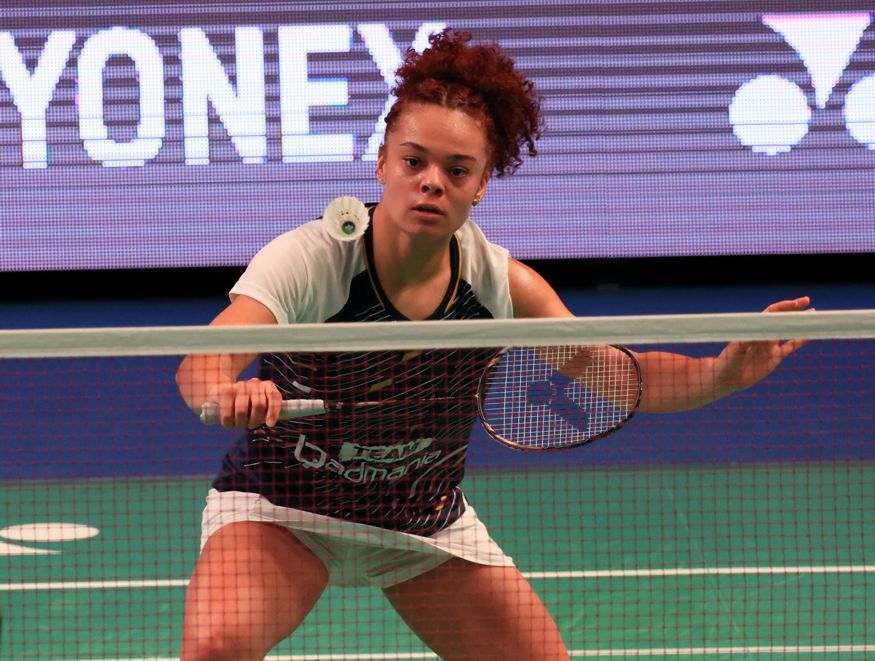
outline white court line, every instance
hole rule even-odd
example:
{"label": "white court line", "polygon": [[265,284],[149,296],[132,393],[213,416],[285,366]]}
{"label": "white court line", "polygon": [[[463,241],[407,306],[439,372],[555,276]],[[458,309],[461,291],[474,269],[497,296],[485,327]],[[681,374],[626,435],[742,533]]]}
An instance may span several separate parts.
{"label": "white court line", "polygon": [[[593,578],[629,578],[708,575],[771,575],[862,573],[875,572],[875,565],[842,565],[834,566],[740,567],[671,568],[667,569],[611,570],[536,572],[524,573],[529,578],[544,579]],[[573,657],[629,657],[761,654],[826,654],[875,652],[875,644],[854,645],[762,646],[701,647],[681,648],[652,648],[573,650],[569,653]],[[55,582],[0,584],[0,592],[38,590],[151,588],[162,587],[186,587],[188,579],[159,580]],[[275,655],[267,656],[266,661],[397,661],[421,659],[437,659],[437,655],[427,652],[381,653]],[[173,658],[150,657],[146,658],[102,659],[98,661],[177,661]]]}
{"label": "white court line", "polygon": [[[265,661],[371,661],[394,660],[403,661],[417,659],[440,659],[437,655],[427,652],[410,652],[408,653],[368,653],[346,654],[311,654],[289,655],[270,655],[265,657]],[[177,657],[149,657],[143,658],[93,659],[89,661],[179,661]]]}
{"label": "white court line", "polygon": [[841,565],[835,566],[732,567],[674,568],[652,569],[570,571],[544,572],[528,572],[524,574],[527,578],[546,579],[577,578],[627,578],[713,575],[743,575],[826,574],[867,573],[875,572],[875,565]]}
{"label": "white court line", "polygon": [[0,592],[8,592],[50,590],[99,589],[153,588],[170,587],[187,587],[189,579],[157,579],[155,580],[128,580],[106,581],[82,581],[14,583],[0,584]]}
{"label": "white court line", "polygon": [[738,654],[827,654],[868,652],[875,651],[875,644],[871,645],[822,645],[800,646],[743,646],[721,647],[675,648],[633,649],[601,650],[572,650],[569,654],[573,657],[634,657],[667,656],[717,655]]}
{"label": "white court line", "polygon": [[[839,565],[837,566],[802,566],[669,568],[622,570],[596,570],[533,572],[524,572],[524,576],[529,579],[634,578],[715,575],[795,575],[820,574],[875,573],[875,565]],[[110,589],[176,587],[187,587],[188,579],[156,579],[152,580],[83,581],[10,583],[0,584],[0,592],[34,591],[39,590]]]}
{"label": "white court line", "polygon": [[[875,651],[875,645],[811,645],[809,646],[742,646],[720,647],[676,648],[581,650],[570,650],[571,657],[633,657],[754,654],[826,654],[870,652]],[[439,659],[437,655],[427,652],[410,652],[404,653],[312,654],[288,655],[269,655],[265,661],[396,661],[420,659]],[[162,658],[150,657],[148,658],[102,659],[93,661],[179,661],[169,657]]]}

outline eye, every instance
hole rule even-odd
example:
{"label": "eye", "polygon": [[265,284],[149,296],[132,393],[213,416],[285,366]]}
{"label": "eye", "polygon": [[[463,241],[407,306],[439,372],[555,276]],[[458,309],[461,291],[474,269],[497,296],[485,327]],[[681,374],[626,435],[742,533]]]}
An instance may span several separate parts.
{"label": "eye", "polygon": [[468,171],[465,167],[456,167],[451,168],[450,172],[453,177],[461,178],[467,175]]}
{"label": "eye", "polygon": [[412,168],[418,168],[421,162],[419,158],[414,156],[408,156],[403,159],[406,164]]}

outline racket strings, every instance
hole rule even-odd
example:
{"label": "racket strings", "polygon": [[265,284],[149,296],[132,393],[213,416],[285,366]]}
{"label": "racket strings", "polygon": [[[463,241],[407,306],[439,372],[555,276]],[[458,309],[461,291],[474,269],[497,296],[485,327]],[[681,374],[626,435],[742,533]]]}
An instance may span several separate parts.
{"label": "racket strings", "polygon": [[488,429],[513,445],[529,449],[552,449],[584,444],[621,426],[632,414],[640,396],[640,375],[636,361],[627,351],[616,347],[563,345],[546,347],[518,348],[507,351],[493,373],[487,390],[481,400],[481,414]]}

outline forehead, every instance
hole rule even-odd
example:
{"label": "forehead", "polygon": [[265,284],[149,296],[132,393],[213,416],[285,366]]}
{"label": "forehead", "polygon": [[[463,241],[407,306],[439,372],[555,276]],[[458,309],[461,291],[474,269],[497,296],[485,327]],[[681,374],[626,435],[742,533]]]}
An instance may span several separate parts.
{"label": "forehead", "polygon": [[457,154],[471,156],[479,160],[486,160],[488,153],[488,138],[482,122],[461,110],[425,103],[409,103],[404,106],[393,126],[386,136],[386,145],[399,145],[410,143],[420,146],[431,152],[443,154]]}

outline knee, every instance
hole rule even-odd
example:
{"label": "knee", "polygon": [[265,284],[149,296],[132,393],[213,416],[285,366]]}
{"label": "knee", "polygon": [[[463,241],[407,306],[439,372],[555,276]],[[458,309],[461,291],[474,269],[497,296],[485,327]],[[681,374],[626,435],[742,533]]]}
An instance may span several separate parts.
{"label": "knee", "polygon": [[188,637],[184,638],[179,661],[249,661],[262,661],[270,649],[263,650],[256,642],[251,640],[243,640],[237,637],[228,635],[224,632],[204,632],[203,635]]}

